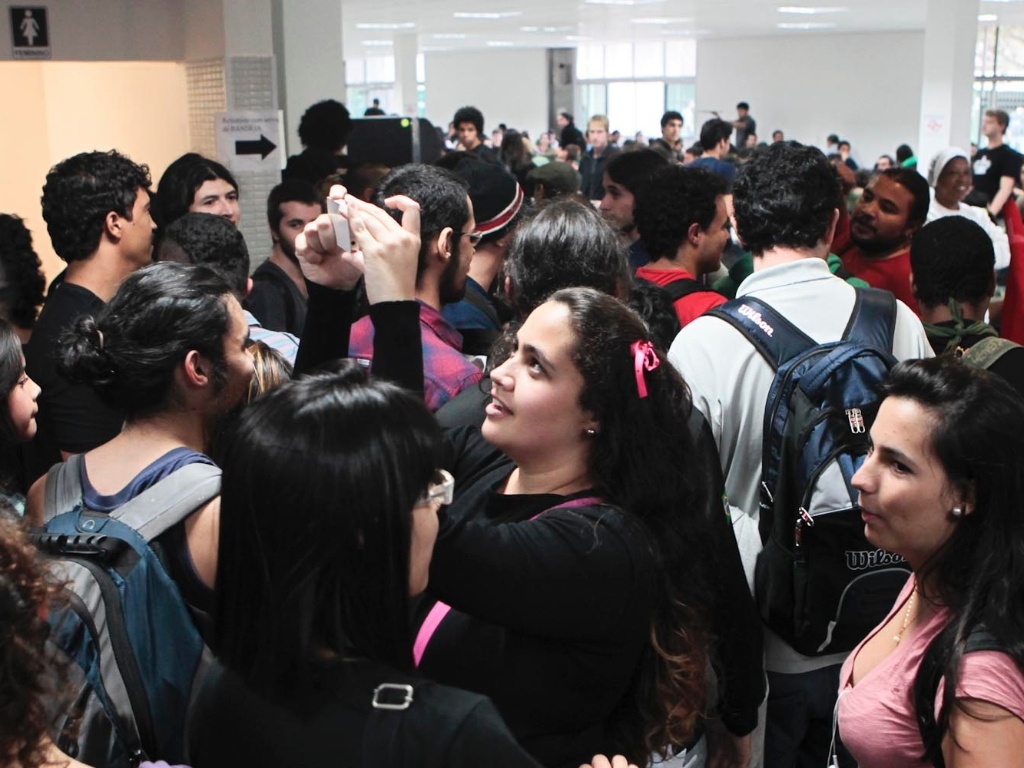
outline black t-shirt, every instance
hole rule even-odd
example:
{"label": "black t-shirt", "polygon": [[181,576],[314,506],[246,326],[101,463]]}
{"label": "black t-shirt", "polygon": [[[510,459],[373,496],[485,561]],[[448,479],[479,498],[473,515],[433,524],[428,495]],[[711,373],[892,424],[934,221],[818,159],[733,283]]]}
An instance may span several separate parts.
{"label": "black t-shirt", "polygon": [[285,332],[300,336],[305,322],[307,307],[307,300],[296,284],[280,267],[268,260],[259,266],[252,275],[253,283],[252,290],[245,300],[245,306],[256,318],[263,327],[271,330]]}
{"label": "black t-shirt", "polygon": [[1020,184],[1020,174],[1024,157],[1005,144],[998,147],[979,150],[972,163],[973,183],[974,190],[983,195],[986,204],[992,200],[999,190],[1001,177],[1012,177],[1015,185]]}
{"label": "black t-shirt", "polygon": [[30,342],[25,349],[27,373],[42,389],[38,399],[37,434],[26,447],[27,476],[30,483],[61,459],[60,451],[79,453],[92,449],[110,440],[120,432],[124,419],[123,413],[104,404],[89,384],[73,384],[57,372],[58,343],[60,336],[82,315],[96,316],[105,306],[104,302],[90,291],[76,284],[63,282],[53,288],[34,327]]}
{"label": "black t-shirt", "polygon": [[[328,765],[351,768],[476,768],[484,765],[499,768],[539,768],[516,742],[487,698],[417,679],[373,662],[358,659],[326,666],[314,680],[307,681],[270,700],[251,691],[238,676],[216,665],[202,687],[190,715],[189,732],[190,764],[195,768],[222,768],[229,765],[244,768],[321,768]],[[407,710],[393,711],[372,708],[375,687],[383,683],[414,685],[413,699]]]}
{"label": "black t-shirt", "polygon": [[756,121],[749,114],[743,117],[738,117],[735,122],[743,124],[743,127],[736,127],[736,146],[742,148],[745,144],[747,136],[751,134],[756,134]]}

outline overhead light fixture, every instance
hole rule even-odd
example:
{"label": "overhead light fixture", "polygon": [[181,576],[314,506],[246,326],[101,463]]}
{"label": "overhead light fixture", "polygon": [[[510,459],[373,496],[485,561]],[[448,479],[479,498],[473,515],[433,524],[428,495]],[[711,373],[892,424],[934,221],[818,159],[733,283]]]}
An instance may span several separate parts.
{"label": "overhead light fixture", "polygon": [[425,46],[420,49],[424,52],[444,52],[453,51],[452,47],[448,46]]}
{"label": "overhead light fixture", "polygon": [[834,28],[837,24],[824,22],[804,22],[802,23],[781,23],[777,24],[778,29],[793,30],[813,30]]}
{"label": "overhead light fixture", "polygon": [[665,0],[585,0],[585,4],[593,5],[633,6],[660,3],[665,2]]}
{"label": "overhead light fixture", "polygon": [[523,12],[517,11],[507,11],[503,12],[453,12],[454,18],[467,19],[481,19],[494,20],[521,16]]}
{"label": "overhead light fixture", "polygon": [[516,43],[509,41],[487,41],[486,44],[487,47],[514,47]]}
{"label": "overhead light fixture", "polygon": [[549,26],[542,27],[530,26],[520,27],[520,31],[530,33],[538,32],[551,33],[555,33],[574,30],[574,27],[570,26],[563,26],[559,27]]}
{"label": "overhead light fixture", "polygon": [[469,35],[462,33],[436,33],[432,35],[432,39],[445,40],[457,40],[466,39]]}
{"label": "overhead light fixture", "polygon": [[399,23],[377,22],[371,22],[369,23],[358,23],[355,25],[357,29],[370,30],[391,30],[412,29],[416,26],[414,22]]}
{"label": "overhead light fixture", "polygon": [[848,7],[822,7],[800,6],[782,6],[775,9],[780,13],[807,15],[837,13],[848,12]]}
{"label": "overhead light fixture", "polygon": [[664,25],[673,24],[692,23],[694,18],[678,17],[643,17],[630,19],[633,24],[648,25]]}
{"label": "overhead light fixture", "polygon": [[998,20],[998,16],[995,14],[980,14],[976,17],[978,22],[994,22]]}
{"label": "overhead light fixture", "polygon": [[372,47],[385,47],[393,45],[393,42],[389,40],[363,40],[361,45]]}
{"label": "overhead light fixture", "polygon": [[570,42],[586,42],[592,40],[592,38],[588,36],[570,35],[566,35],[564,39]]}

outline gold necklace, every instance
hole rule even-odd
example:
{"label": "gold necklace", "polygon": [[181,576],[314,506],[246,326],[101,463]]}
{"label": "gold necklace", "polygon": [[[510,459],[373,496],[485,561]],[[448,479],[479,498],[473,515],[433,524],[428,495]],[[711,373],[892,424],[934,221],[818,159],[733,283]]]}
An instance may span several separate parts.
{"label": "gold necklace", "polygon": [[907,602],[907,608],[903,620],[902,625],[898,633],[893,636],[893,640],[896,644],[900,643],[907,629],[910,622],[911,613],[913,610],[918,592],[917,586],[915,586],[910,597]]}

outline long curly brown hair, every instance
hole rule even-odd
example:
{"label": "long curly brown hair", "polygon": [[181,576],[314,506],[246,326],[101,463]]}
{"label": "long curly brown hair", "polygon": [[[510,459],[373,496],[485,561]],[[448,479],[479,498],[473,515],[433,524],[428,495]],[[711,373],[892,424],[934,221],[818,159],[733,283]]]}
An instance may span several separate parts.
{"label": "long curly brown hair", "polygon": [[47,577],[37,558],[35,550],[26,540],[18,523],[0,518],[0,688],[3,692],[0,702],[0,764],[33,768],[47,764],[47,706],[60,692],[54,689],[55,676],[51,672],[51,655],[45,648],[50,629],[44,617],[47,605],[58,589]]}

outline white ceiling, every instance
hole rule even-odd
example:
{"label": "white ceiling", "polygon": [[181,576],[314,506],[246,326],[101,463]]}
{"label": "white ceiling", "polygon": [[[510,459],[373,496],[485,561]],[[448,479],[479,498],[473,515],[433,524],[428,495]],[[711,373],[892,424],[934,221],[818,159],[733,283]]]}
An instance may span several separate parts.
{"label": "white ceiling", "polygon": [[[628,42],[674,38],[727,38],[787,34],[817,34],[924,29],[928,0],[651,0],[519,0],[503,4],[467,0],[344,0],[343,13],[345,53],[362,51],[369,55],[389,53],[395,35],[416,34],[419,50],[463,50],[507,47],[542,48],[573,47],[586,42]],[[998,24],[1024,24],[1024,0],[982,0],[978,13],[996,15]],[[495,18],[464,18],[455,14],[503,14]]]}

